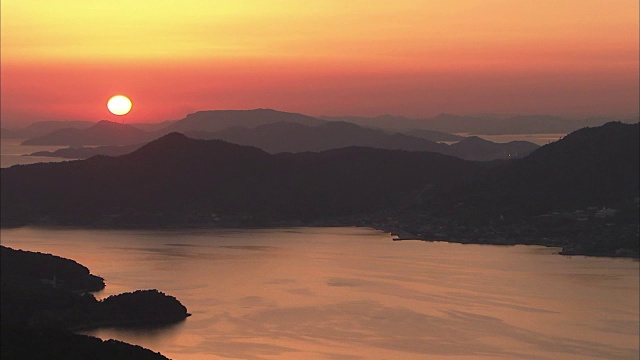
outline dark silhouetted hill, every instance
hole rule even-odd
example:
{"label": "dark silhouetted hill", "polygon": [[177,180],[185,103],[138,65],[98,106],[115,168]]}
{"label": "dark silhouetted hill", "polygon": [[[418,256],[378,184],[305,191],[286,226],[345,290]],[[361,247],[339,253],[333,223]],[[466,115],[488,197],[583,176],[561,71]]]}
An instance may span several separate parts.
{"label": "dark silhouetted hill", "polygon": [[103,120],[88,128],[80,129],[74,128],[60,129],[46,135],[26,140],[21,144],[26,145],[54,145],[69,146],[106,145],[129,145],[143,143],[152,139],[152,135],[144,131],[130,125],[117,123]]}
{"label": "dark silhouetted hill", "polygon": [[513,141],[506,143],[495,143],[475,136],[471,136],[459,142],[452,144],[448,148],[448,154],[468,160],[482,161],[500,159],[520,158],[527,155],[539,147],[539,146],[533,143],[524,141]]}
{"label": "dark silhouetted hill", "polygon": [[[599,127],[581,129],[570,134],[558,141],[539,148],[526,157],[499,167],[478,183],[465,189],[434,189],[427,200],[431,205],[433,200],[446,208],[459,203],[478,208],[484,214],[514,214],[533,215],[556,211],[568,211],[590,207],[603,207],[616,208],[637,206],[639,175],[639,125],[612,122]],[[454,196],[449,191],[458,194],[453,202]]]}
{"label": "dark silhouetted hill", "polygon": [[98,291],[104,288],[104,283],[103,279],[94,275],[90,274],[89,269],[78,263],[72,260],[48,254],[29,252],[20,250],[16,250],[2,246],[0,254],[1,258],[0,266],[3,273],[3,281],[9,280],[12,275],[19,275],[19,281],[24,282],[32,282],[36,283],[43,279],[51,280],[56,277],[57,287],[73,291]]}
{"label": "dark silhouetted hill", "polygon": [[[294,152],[315,152],[354,146],[377,148],[381,149],[436,152],[468,160],[486,161],[521,157],[529,153],[539,146],[528,142],[515,142],[503,144],[480,139],[473,139],[450,146],[421,138],[397,133],[391,134],[378,129],[364,128],[348,122],[329,122],[316,126],[308,126],[296,123],[277,123],[261,125],[251,129],[240,127],[235,127],[215,132],[192,131],[185,134],[191,137],[205,139],[219,139],[238,144],[258,147],[271,153]],[[455,136],[431,131],[430,135],[441,134]]]}
{"label": "dark silhouetted hill", "polygon": [[212,132],[221,130],[232,127],[241,127],[252,128],[261,125],[282,122],[287,122],[313,126],[321,124],[324,121],[310,116],[294,113],[283,112],[270,109],[255,109],[253,110],[220,110],[202,111],[190,114],[186,117],[171,124],[163,129],[159,130],[160,133],[165,134],[171,132],[178,132],[185,133],[193,131],[203,131]]}
{"label": "dark silhouetted hill", "polygon": [[517,200],[523,204],[532,203],[531,210],[536,212],[572,209],[589,206],[607,207],[617,207],[627,202],[633,202],[638,198],[639,176],[640,133],[638,124],[608,123],[600,127],[586,128],[573,132],[557,142],[551,143],[542,147],[511,167],[495,181],[504,184],[506,190],[499,199],[505,204]]}
{"label": "dark silhouetted hill", "polygon": [[405,231],[422,234],[429,239],[445,239],[463,242],[509,244],[523,243],[562,247],[562,254],[640,257],[639,210],[639,124],[609,123],[599,127],[582,129],[568,135],[559,141],[543,146],[523,159],[493,163],[493,167],[482,176],[433,187],[422,193],[422,206],[398,216],[398,220]]}
{"label": "dark silhouetted hill", "polygon": [[256,148],[236,145],[216,140],[196,140],[177,133],[172,133],[152,142],[129,154],[114,158],[96,156],[87,160],[53,164],[40,164],[2,169],[2,225],[43,222],[66,223],[86,223],[127,221],[133,223],[154,222],[167,224],[185,222],[191,215],[203,221],[210,221],[212,213],[229,217],[250,215],[259,218],[313,218],[371,212],[411,202],[426,187],[455,178],[474,176],[480,167],[475,164],[435,153],[396,151],[354,147],[317,153],[307,153],[271,155]]}
{"label": "dark silhouetted hill", "polygon": [[56,329],[32,329],[27,327],[3,324],[0,334],[2,344],[0,355],[1,359],[22,360],[44,359],[51,360],[127,360],[131,359],[142,360],[169,360],[165,356],[142,347],[111,339],[104,341],[98,338],[73,333]]}
{"label": "dark silhouetted hill", "polygon": [[315,126],[307,126],[302,124],[284,122],[261,125],[251,129],[235,127],[209,134],[197,133],[192,135],[219,139],[243,145],[255,146],[271,153],[292,152],[303,152],[310,151],[315,152],[354,146],[371,147],[375,148],[412,151],[426,151],[443,152],[447,149],[446,145],[441,145],[434,142],[415,137],[399,134],[389,134],[380,130],[363,128],[354,124],[343,122],[330,122]]}

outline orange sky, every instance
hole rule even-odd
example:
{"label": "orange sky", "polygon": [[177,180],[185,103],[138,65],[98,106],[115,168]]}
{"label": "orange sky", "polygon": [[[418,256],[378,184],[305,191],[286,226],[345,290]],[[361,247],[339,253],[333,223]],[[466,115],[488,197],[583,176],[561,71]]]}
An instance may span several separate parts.
{"label": "orange sky", "polygon": [[442,112],[465,114],[490,113],[540,113],[562,115],[638,115],[639,100],[639,6],[637,0],[369,0],[279,1],[69,0],[7,0],[1,2],[1,114],[3,124],[47,120],[115,120],[104,105],[111,95],[123,92],[135,102],[132,113],[116,120],[152,122],[179,118],[196,110],[268,108],[318,115],[378,115],[388,113],[422,118]]}

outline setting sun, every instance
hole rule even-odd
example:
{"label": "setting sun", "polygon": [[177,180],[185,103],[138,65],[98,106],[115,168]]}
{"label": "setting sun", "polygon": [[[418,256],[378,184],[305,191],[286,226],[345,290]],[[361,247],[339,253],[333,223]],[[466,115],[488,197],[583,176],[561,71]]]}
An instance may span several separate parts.
{"label": "setting sun", "polygon": [[135,121],[144,123],[182,117],[197,110],[271,108],[319,116],[374,116],[390,114],[421,118],[445,114],[549,114],[559,116],[638,116],[638,1],[560,0],[551,2],[499,0],[446,0],[350,1],[326,0],[308,3],[287,0],[275,3],[253,0],[234,2],[194,0],[85,2],[76,0],[40,1],[3,1],[0,22],[2,123],[27,124],[34,121],[103,119],[103,100],[125,89],[136,101]]}
{"label": "setting sun", "polygon": [[110,112],[115,115],[125,115],[130,112],[131,108],[132,108],[132,104],[131,100],[127,97],[123,95],[115,95],[108,100],[107,105]]}

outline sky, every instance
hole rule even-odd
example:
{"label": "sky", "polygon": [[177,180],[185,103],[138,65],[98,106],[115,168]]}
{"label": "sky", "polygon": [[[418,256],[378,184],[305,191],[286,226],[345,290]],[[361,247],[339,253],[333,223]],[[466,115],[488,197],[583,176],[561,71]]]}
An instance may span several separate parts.
{"label": "sky", "polygon": [[[3,125],[48,120],[110,120],[126,122],[156,122],[183,118],[186,114],[200,110],[270,108],[313,115],[349,115],[372,116],[390,114],[421,118],[443,113],[464,114],[547,114],[563,116],[638,116],[639,103],[639,4],[637,0],[309,0],[251,1],[173,0],[3,0],[0,4],[0,118]],[[128,95],[133,102],[132,112],[119,118],[107,112],[106,101],[114,94]]]}

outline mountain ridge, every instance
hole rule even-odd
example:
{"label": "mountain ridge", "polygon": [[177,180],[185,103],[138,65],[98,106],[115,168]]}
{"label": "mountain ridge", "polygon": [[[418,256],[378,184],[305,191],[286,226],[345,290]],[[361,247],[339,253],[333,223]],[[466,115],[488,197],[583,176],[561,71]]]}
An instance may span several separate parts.
{"label": "mountain ridge", "polygon": [[[502,158],[521,157],[538,146],[533,144],[500,144],[475,146],[463,144],[452,146],[425,139],[426,136],[433,136],[462,139],[462,137],[438,132],[421,132],[421,136],[399,133],[389,133],[380,129],[368,128],[348,122],[327,122],[301,114],[281,112],[268,109],[240,110],[221,110],[192,113],[184,119],[169,123],[168,127],[152,132],[141,130],[132,125],[107,122],[100,122],[87,129],[74,129],[60,130],[40,138],[26,140],[23,144],[67,145],[73,147],[92,145],[132,145],[144,143],[154,138],[170,132],[180,131],[192,137],[207,139],[219,139],[240,144],[258,147],[271,153],[288,152],[323,151],[335,148],[355,146],[362,146],[413,151],[431,151],[455,156],[464,159],[482,161],[488,161]],[[122,148],[97,148],[92,150],[87,148],[79,150],[66,149],[52,153],[39,152],[32,155],[51,156],[59,154],[67,158],[85,158],[90,155],[104,153],[116,155],[124,153]]]}
{"label": "mountain ridge", "polygon": [[150,134],[131,125],[118,123],[105,120],[102,120],[89,127],[80,129],[72,128],[60,129],[46,135],[22,141],[22,145],[67,145],[74,146],[97,145],[130,145],[151,140]]}
{"label": "mountain ridge", "polygon": [[173,123],[163,129],[157,130],[164,133],[173,132],[181,132],[193,130],[208,131],[217,131],[232,126],[254,127],[259,125],[284,121],[305,124],[319,124],[324,121],[307,115],[260,108],[261,109],[243,110],[214,110],[200,111],[189,114],[184,118]]}

